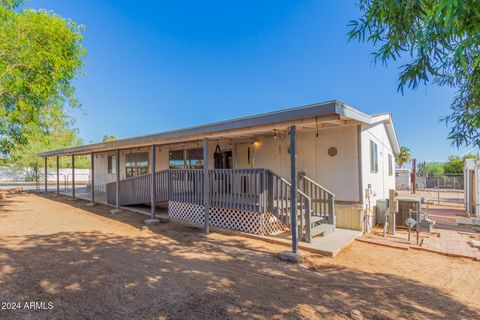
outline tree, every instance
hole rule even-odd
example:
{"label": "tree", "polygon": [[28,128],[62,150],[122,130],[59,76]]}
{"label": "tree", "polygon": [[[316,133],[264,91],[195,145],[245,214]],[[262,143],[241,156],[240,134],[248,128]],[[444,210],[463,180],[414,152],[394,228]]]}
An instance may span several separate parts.
{"label": "tree", "polygon": [[400,68],[398,89],[403,93],[405,87],[414,89],[429,82],[442,86],[447,86],[457,89],[451,107],[452,113],[442,119],[450,126],[449,138],[456,146],[474,144],[480,147],[480,0],[424,0],[408,1],[386,0],[359,0],[359,7],[362,12],[361,17],[350,22],[351,30],[349,34],[350,40],[356,39],[362,42],[367,41],[379,48],[373,55],[374,63],[380,62],[386,65],[387,62],[408,56],[410,60]]}
{"label": "tree", "polygon": [[[28,136],[27,143],[25,144],[17,144],[11,149],[9,163],[19,168],[33,168],[35,172],[44,165],[43,159],[37,156],[38,153],[50,150],[64,148],[83,144],[82,140],[78,137],[77,130],[64,125],[63,123],[49,123],[50,133],[48,136]],[[89,168],[90,164],[88,157],[87,158],[77,157],[75,164],[75,168]],[[71,168],[71,157],[60,157],[60,168]],[[56,161],[49,161],[47,165],[51,168],[56,167]]]}
{"label": "tree", "polygon": [[445,174],[460,174],[464,172],[464,163],[466,159],[471,158],[476,158],[475,156],[471,155],[467,155],[463,157],[453,156],[449,157],[447,162],[444,164],[443,169]]}
{"label": "tree", "polygon": [[403,147],[400,147],[400,151],[399,154],[396,155],[396,162],[399,167],[402,168],[404,164],[409,162],[411,157],[411,153],[409,149],[405,147],[401,146]]}
{"label": "tree", "polygon": [[109,142],[116,141],[117,139],[116,137],[112,135],[113,136],[108,135],[104,135],[103,138],[103,142]]}
{"label": "tree", "polygon": [[443,162],[439,162],[434,161],[427,163],[427,175],[430,177],[438,177],[443,176],[444,172],[444,164]]}
{"label": "tree", "polygon": [[21,0],[0,0],[0,153],[7,154],[19,144],[27,145],[29,138],[48,135],[50,131],[48,125],[52,120],[65,123],[69,121],[65,113],[65,106],[76,108],[81,106],[75,96],[75,89],[70,82],[77,78],[83,65],[83,59],[86,53],[81,44],[83,27],[68,19],[63,18],[53,13],[42,10],[20,9]]}

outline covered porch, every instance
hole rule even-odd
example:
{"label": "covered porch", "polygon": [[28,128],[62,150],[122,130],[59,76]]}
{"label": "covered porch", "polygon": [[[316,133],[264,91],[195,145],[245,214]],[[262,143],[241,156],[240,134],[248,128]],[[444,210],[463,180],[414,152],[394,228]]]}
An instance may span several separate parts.
{"label": "covered porch", "polygon": [[226,228],[262,236],[280,236],[290,237],[294,253],[298,248],[298,240],[311,244],[316,237],[333,233],[336,228],[336,201],[338,194],[330,189],[332,185],[340,194],[340,201],[359,202],[359,179],[357,171],[359,158],[358,134],[364,115],[334,102],[323,105],[317,105],[186,129],[63,150],[57,154],[52,152],[43,154],[47,162],[47,157],[72,156],[72,164],[77,155],[91,155],[91,179],[85,190],[75,190],[75,182],[70,196],[88,198],[92,205],[96,202],[104,202],[115,207],[116,212],[127,206],[141,206],[141,212],[149,211],[152,221],[156,220],[159,209],[165,209],[169,218],[203,225],[207,234],[210,226]]}

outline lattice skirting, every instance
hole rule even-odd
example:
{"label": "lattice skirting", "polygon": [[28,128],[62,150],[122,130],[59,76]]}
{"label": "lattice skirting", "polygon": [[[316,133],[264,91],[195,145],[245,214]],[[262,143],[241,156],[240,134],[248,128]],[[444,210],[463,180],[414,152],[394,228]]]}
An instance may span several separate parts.
{"label": "lattice skirting", "polygon": [[[266,235],[288,230],[286,226],[271,213],[262,214],[255,212],[217,207],[210,207],[210,221],[211,225],[224,228],[260,235]],[[200,224],[204,224],[204,207],[199,205],[170,201],[168,211],[169,216],[175,219],[183,220]]]}

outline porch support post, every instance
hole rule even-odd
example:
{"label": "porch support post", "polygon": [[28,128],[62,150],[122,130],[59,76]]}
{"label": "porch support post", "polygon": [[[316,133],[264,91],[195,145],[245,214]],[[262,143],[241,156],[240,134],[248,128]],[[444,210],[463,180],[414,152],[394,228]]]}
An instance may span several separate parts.
{"label": "porch support post", "polygon": [[44,168],[45,166],[44,173],[44,180],[45,178],[44,185],[45,193],[48,192],[48,174],[47,169],[48,161],[48,157],[45,157],[44,160]]}
{"label": "porch support post", "polygon": [[156,145],[152,143],[151,150],[151,182],[150,186],[151,206],[151,218],[144,221],[146,225],[147,224],[156,224],[160,221],[156,218],[156,174],[155,176],[156,168]]}
{"label": "porch support post", "polygon": [[115,153],[116,177],[116,192],[115,190],[116,198],[116,202],[115,209],[114,209],[110,211],[112,214],[116,214],[121,212],[120,207],[120,150],[116,149]]}
{"label": "porch support post", "polygon": [[95,160],[94,162],[95,156],[93,151],[90,155],[91,159],[91,199],[90,203],[87,203],[87,206],[94,206],[95,204]]}
{"label": "porch support post", "polygon": [[75,156],[76,155],[72,154],[72,199],[75,199]]}
{"label": "porch support post", "polygon": [[208,138],[204,138],[203,155],[203,176],[204,182],[203,180],[204,203],[204,217],[205,221],[204,233],[209,235],[209,215],[210,205],[209,174],[209,168],[208,153],[209,155],[208,146]]}
{"label": "porch support post", "polygon": [[59,160],[59,156],[56,156],[56,187],[56,191],[58,196],[60,193],[59,175],[60,167]]}
{"label": "porch support post", "polygon": [[297,226],[297,174],[296,137],[296,126],[294,125],[290,127],[290,151],[291,173],[291,209],[291,223],[292,245],[292,252],[297,255],[298,251]]}

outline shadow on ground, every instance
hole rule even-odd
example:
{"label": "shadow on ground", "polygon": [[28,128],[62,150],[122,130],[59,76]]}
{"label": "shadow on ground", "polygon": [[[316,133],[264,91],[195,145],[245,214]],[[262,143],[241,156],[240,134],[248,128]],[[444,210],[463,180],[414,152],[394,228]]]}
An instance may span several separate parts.
{"label": "shadow on ground", "polygon": [[[204,237],[197,231],[180,225],[164,224],[154,228],[155,234],[145,233],[135,236],[125,236],[104,232],[62,232],[45,235],[12,236],[2,239],[7,245],[0,250],[0,301],[54,301],[54,309],[47,311],[1,311],[0,318],[94,318],[165,319],[268,318],[275,316],[290,318],[347,318],[352,308],[360,309],[367,318],[479,319],[480,314],[455,300],[443,292],[408,279],[387,274],[373,274],[329,265],[321,266],[312,271],[301,266],[283,263],[271,252],[246,246],[239,240],[218,241]],[[109,218],[108,207],[100,206],[88,209],[83,201],[70,202],[61,197],[54,199]],[[137,214],[125,213],[111,218],[139,227],[145,217]]]}

